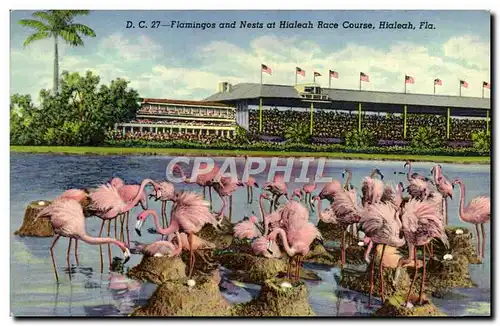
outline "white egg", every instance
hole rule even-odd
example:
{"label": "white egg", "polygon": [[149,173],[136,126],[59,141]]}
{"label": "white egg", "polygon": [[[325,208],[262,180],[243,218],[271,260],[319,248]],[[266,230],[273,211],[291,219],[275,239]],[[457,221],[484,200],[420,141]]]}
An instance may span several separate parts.
{"label": "white egg", "polygon": [[40,206],[44,206],[45,204],[45,202],[43,201],[39,201],[38,204]]}
{"label": "white egg", "polygon": [[159,253],[155,253],[154,256],[155,257],[163,257],[163,254]]}
{"label": "white egg", "polygon": [[358,242],[358,246],[362,247],[363,245],[364,247],[364,243],[365,242],[362,241]]}
{"label": "white egg", "polygon": [[187,285],[190,287],[192,287],[196,285],[196,284],[195,280],[191,279],[190,278],[187,282]]}
{"label": "white egg", "polygon": [[464,233],[462,229],[457,229],[455,232],[457,235],[462,234]]}
{"label": "white egg", "polygon": [[282,288],[292,288],[292,284],[288,282],[282,282],[281,285]]}
{"label": "white egg", "polygon": [[444,260],[452,260],[453,258],[454,257],[450,254],[445,254],[443,257]]}

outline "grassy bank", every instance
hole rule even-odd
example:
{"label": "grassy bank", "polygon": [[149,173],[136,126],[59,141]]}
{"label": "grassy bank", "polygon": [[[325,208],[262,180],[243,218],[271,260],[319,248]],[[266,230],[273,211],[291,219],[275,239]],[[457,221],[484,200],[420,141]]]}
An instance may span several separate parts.
{"label": "grassy bank", "polygon": [[469,156],[465,157],[453,156],[408,155],[396,154],[375,154],[353,153],[331,152],[310,152],[256,151],[231,150],[213,149],[190,149],[168,148],[146,148],[124,147],[96,147],[34,146],[10,146],[11,152],[57,154],[61,155],[68,154],[91,155],[169,155],[174,156],[178,155],[193,156],[236,156],[245,155],[263,157],[323,157],[336,159],[385,160],[396,160],[403,161],[408,159],[413,161],[466,164],[490,164],[490,157],[479,157]]}

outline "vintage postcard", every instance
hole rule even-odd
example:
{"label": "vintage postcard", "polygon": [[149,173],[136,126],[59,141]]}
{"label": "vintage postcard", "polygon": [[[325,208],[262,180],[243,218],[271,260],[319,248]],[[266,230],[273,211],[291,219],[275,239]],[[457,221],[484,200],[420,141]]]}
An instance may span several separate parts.
{"label": "vintage postcard", "polygon": [[10,15],[10,309],[13,317],[120,316],[318,317],[491,316],[492,257],[491,200],[491,13],[487,11],[347,11],[229,10],[195,11],[141,10],[11,10]]}

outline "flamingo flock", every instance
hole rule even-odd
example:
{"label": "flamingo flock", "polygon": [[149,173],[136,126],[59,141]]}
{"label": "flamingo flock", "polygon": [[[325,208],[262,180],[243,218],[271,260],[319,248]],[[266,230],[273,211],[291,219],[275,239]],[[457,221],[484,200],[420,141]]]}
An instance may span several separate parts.
{"label": "flamingo flock", "polygon": [[[279,259],[288,255],[287,279],[295,283],[299,281],[300,269],[314,241],[324,242],[321,233],[310,219],[310,212],[316,208],[318,221],[339,225],[342,230],[340,262],[343,269],[346,262],[346,247],[360,241],[366,246],[364,257],[369,266],[370,280],[369,305],[372,297],[375,259],[372,255],[378,245],[383,246],[379,266],[381,299],[384,300],[383,257],[387,246],[398,248],[407,245],[408,257],[403,258],[403,262],[412,263],[417,267],[406,300],[407,304],[417,276],[418,267],[424,268],[418,303],[422,305],[426,268],[426,259],[433,256],[431,241],[436,238],[448,247],[445,229],[448,222],[448,199],[453,200],[454,185],[460,186],[459,217],[461,221],[474,224],[476,228],[476,248],[478,257],[484,258],[486,236],[484,226],[490,219],[490,197],[475,197],[465,206],[466,187],[461,179],[451,181],[443,174],[441,165],[436,165],[431,169],[432,180],[418,173],[412,173],[411,162],[407,161],[404,166],[408,166],[407,184],[384,184],[384,174],[376,168],[360,183],[361,194],[351,183],[353,172],[348,168],[342,174],[345,184],[335,179],[321,187],[314,182],[290,191],[282,175],[276,175],[272,181],[263,185],[258,202],[261,217],[251,216],[234,224],[233,233],[234,238],[250,240],[250,246],[254,255],[270,259]],[[232,197],[240,186],[246,187],[248,204],[253,201],[254,189],[259,187],[255,179],[251,178],[244,182],[220,175],[218,166],[194,179],[188,177],[178,165],[174,165],[173,172],[180,174],[184,183],[198,184],[203,189],[202,193],[183,190],[181,184],[175,185],[165,180],[144,179],[139,185],[127,184],[121,179],[116,177],[109,182],[93,188],[67,190],[39,212],[37,218],[49,218],[55,233],[50,250],[56,281],[60,282],[54,256],[54,247],[61,236],[69,239],[66,256],[69,267],[72,241],[75,240],[75,260],[78,265],[78,241],[93,245],[99,245],[101,274],[104,269],[102,245],[108,244],[108,265],[111,265],[111,245],[116,245],[123,253],[125,263],[130,259],[130,241],[129,222],[131,210],[135,208],[142,210],[136,217],[135,232],[141,237],[143,226],[151,216],[161,239],[151,244],[136,245],[134,252],[154,257],[178,257],[184,249],[189,252],[188,277],[192,277],[197,255],[209,263],[201,253],[201,249],[214,249],[215,245],[197,235],[206,224],[218,229],[225,217],[231,223],[233,210]],[[97,237],[86,234],[85,221],[93,216],[101,219],[101,226]],[[222,209],[213,212],[212,190],[216,192],[222,202]],[[159,214],[148,206],[148,200],[161,201],[161,210]],[[422,261],[417,261],[417,247],[422,247]],[[115,238],[111,238],[111,223],[115,221]],[[323,211],[322,200],[328,200],[328,206]],[[102,234],[107,223],[107,238]],[[402,195],[406,190],[409,196],[405,200]],[[225,215],[225,209],[229,205],[229,214]],[[172,207],[167,209],[168,202],[172,202]],[[122,226],[118,235],[118,222]],[[270,206],[265,210],[265,201]],[[360,230],[365,235],[360,239]],[[209,193],[207,201],[206,187]]]}

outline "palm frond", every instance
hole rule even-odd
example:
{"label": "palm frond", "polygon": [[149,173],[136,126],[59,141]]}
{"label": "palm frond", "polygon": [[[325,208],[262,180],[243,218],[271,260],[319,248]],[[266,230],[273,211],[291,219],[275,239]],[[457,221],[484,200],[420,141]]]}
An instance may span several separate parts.
{"label": "palm frond", "polygon": [[29,36],[25,41],[23,45],[24,46],[26,46],[37,40],[42,40],[50,37],[50,33],[46,31],[39,31]]}
{"label": "palm frond", "polygon": [[50,23],[54,21],[55,17],[54,14],[51,13],[47,11],[38,11],[32,14],[33,17],[37,17],[42,19]]}
{"label": "palm frond", "polygon": [[50,31],[50,27],[42,22],[37,20],[25,19],[17,21],[19,24],[24,26],[27,27],[36,29],[39,31]]}
{"label": "palm frond", "polygon": [[82,24],[72,24],[68,26],[75,31],[82,34],[86,36],[95,37],[96,35],[94,31],[95,30],[93,30],[87,26]]}
{"label": "palm frond", "polygon": [[83,40],[81,38],[75,31],[69,30],[62,30],[59,32],[59,36],[61,36],[69,45],[74,46],[83,46],[84,44]]}

